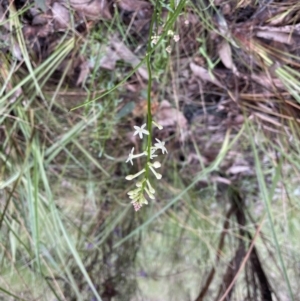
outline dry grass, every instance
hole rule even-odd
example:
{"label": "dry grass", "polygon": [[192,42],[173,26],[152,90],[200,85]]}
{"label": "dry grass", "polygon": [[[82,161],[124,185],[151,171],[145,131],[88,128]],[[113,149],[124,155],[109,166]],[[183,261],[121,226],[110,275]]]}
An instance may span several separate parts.
{"label": "dry grass", "polygon": [[[260,1],[214,1],[208,8],[204,1],[185,4],[182,14],[168,15],[165,7],[160,11],[158,33],[164,34],[151,55],[153,117],[166,125],[163,131],[155,133],[159,139],[165,140],[169,153],[162,166],[163,179],[155,187],[159,198],[137,214],[133,212],[126,195],[130,188],[124,178],[133,169],[124,163],[132,145],[137,149],[142,147],[131,136],[131,127],[145,119],[148,75],[144,65],[149,24],[153,10],[151,2],[119,1],[114,8],[110,3],[100,8],[96,5],[56,7],[38,15],[31,7],[36,3],[17,1],[10,5],[4,2],[0,6],[1,42],[0,65],[0,228],[0,253],[1,257],[0,296],[7,300],[130,300],[296,300],[299,295],[297,261],[299,254],[298,232],[299,224],[299,138],[299,34],[300,22],[298,1],[264,3]],[[179,34],[180,40],[176,43],[162,30],[163,26]],[[62,24],[58,13],[66,14]],[[171,45],[171,55],[164,50]]]}

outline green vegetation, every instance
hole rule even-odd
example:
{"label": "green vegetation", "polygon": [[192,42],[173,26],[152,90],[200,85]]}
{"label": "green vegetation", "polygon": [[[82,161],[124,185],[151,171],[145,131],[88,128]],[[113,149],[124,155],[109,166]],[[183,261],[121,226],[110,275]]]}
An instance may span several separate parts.
{"label": "green vegetation", "polygon": [[[299,300],[299,295],[300,222],[299,181],[300,166],[299,113],[299,49],[300,7],[298,1],[231,1],[128,1],[57,2],[19,1],[0,3],[0,300],[196,300]],[[155,199],[135,212],[127,194],[137,187],[124,177],[143,169],[146,158],[136,158],[133,166],[126,162],[133,145],[136,153],[141,153],[155,143],[154,137],[165,143],[168,153],[157,157],[163,177],[157,180],[147,168],[147,174],[155,190]],[[134,132],[133,127],[145,124],[150,134],[144,142]],[[162,130],[151,126],[152,120],[164,126]]]}

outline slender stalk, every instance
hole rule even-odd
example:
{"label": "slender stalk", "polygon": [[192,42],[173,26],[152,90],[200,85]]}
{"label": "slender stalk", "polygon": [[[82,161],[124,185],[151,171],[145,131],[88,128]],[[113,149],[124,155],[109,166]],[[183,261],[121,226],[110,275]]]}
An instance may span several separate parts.
{"label": "slender stalk", "polygon": [[[152,46],[151,42],[151,38],[153,34],[153,30],[155,21],[157,26],[157,15],[159,7],[159,0],[156,0],[154,11],[151,21],[149,32],[149,38],[147,47],[146,62],[148,74],[148,78],[147,99],[147,129],[149,133],[147,143],[147,163],[149,162],[150,162],[151,151],[152,141],[152,122],[151,101],[152,80],[151,59],[151,50]],[[149,167],[146,163],[145,172],[145,178],[148,178],[149,171]],[[144,187],[145,185],[145,181],[143,185]]]}

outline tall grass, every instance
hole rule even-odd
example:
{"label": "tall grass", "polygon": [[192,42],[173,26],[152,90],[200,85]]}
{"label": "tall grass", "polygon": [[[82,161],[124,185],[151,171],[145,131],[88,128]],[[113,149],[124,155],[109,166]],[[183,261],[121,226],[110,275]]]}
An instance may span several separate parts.
{"label": "tall grass", "polygon": [[[72,60],[78,52],[91,54],[97,62],[102,57],[97,51],[109,41],[104,37],[118,32],[129,48],[134,39],[129,35],[120,15],[116,14],[111,22],[94,29],[85,38],[76,36],[74,28],[62,35],[58,47],[39,65],[33,62],[21,29],[20,14],[10,5],[10,25],[16,29],[16,38],[24,60],[22,65],[4,53],[0,53],[1,75],[0,104],[0,263],[0,297],[4,300],[103,300],[110,298],[120,300],[195,300],[208,282],[206,300],[215,300],[227,297],[228,293],[222,291],[228,269],[241,243],[245,249],[241,268],[229,285],[234,288],[232,298],[241,299],[248,295],[255,295],[257,283],[250,276],[257,277],[251,268],[249,250],[255,247],[274,294],[280,300],[296,300],[299,293],[296,263],[299,253],[298,229],[299,197],[298,178],[300,165],[297,118],[280,111],[264,112],[274,132],[267,131],[269,124],[257,114],[257,99],[250,93],[241,95],[249,100],[242,111],[247,122],[242,126],[215,128],[195,122],[189,127],[190,135],[183,145],[176,133],[168,137],[169,154],[163,165],[164,179],[157,183],[158,198],[136,214],[132,210],[126,194],[130,188],[125,178],[131,168],[125,162],[131,144],[128,134],[133,123],[144,116],[134,119],[130,113],[120,114],[128,96],[124,86],[140,67],[146,63],[149,77],[148,86],[140,95],[147,94],[148,120],[151,125],[151,105],[155,80],[160,79],[159,93],[165,97],[174,95],[174,107],[180,108],[180,67],[179,46],[175,45],[173,55],[166,55],[165,49],[168,31],[178,29],[180,17],[190,12],[201,21],[201,44],[197,50],[212,74],[219,61],[209,53],[212,47],[207,33],[212,30],[225,37],[212,17],[215,7],[208,8],[202,0],[197,8],[184,1],[170,1],[166,19],[154,13],[149,37],[153,36],[155,25],[162,23],[162,32],[156,45],[148,48],[140,64],[129,70],[116,66],[116,72],[101,72],[95,68],[80,89],[68,86],[68,75],[72,70]],[[260,68],[266,75],[274,63],[274,50],[261,43],[250,47],[236,36],[225,36],[234,45],[239,45],[238,51],[257,56]],[[298,102],[299,76],[294,57],[286,55],[287,63],[276,69],[275,74],[282,82],[286,90]],[[246,221],[243,226],[230,210],[234,197],[232,191],[239,193]],[[232,174],[228,171],[238,158],[249,163],[247,172]],[[205,145],[210,145],[209,152],[214,153],[213,160],[206,160]],[[165,2],[155,1],[157,12],[162,12]],[[66,67],[57,77],[56,72],[67,59]],[[276,101],[285,104],[275,88]],[[253,66],[242,66],[254,72]],[[267,106],[271,103],[268,98],[263,104]],[[227,97],[235,94],[229,90]],[[209,283],[209,273],[214,275]],[[117,72],[124,72],[120,79]],[[251,238],[243,234],[246,230]]]}

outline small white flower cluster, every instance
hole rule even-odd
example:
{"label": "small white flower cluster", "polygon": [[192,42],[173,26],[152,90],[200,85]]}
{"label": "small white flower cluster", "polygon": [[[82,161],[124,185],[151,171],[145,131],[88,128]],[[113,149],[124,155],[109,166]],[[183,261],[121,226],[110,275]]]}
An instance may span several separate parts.
{"label": "small white flower cluster", "polygon": [[156,34],[152,36],[151,39],[151,47],[152,47],[157,44],[160,37],[160,36]]}
{"label": "small white flower cluster", "polygon": [[[156,151],[161,150],[162,154],[168,153],[164,143],[158,139],[154,139],[158,142],[145,151],[139,154],[134,154],[134,149],[133,147],[126,161],[126,163],[130,162],[133,166],[133,160],[139,157],[146,156],[147,158],[147,162],[145,166],[142,170],[135,174],[126,176],[126,180],[132,180],[140,175],[144,174],[144,179],[136,183],[136,188],[128,192],[129,197],[132,201],[131,202],[135,210],[138,211],[144,204],[148,204],[147,198],[145,197],[145,193],[150,199],[154,200],[155,191],[150,182],[149,177],[148,171],[151,170],[154,175],[159,181],[163,176],[154,170],[161,167],[161,163],[157,161],[153,162],[149,161],[157,157]],[[135,130],[134,135],[138,135],[142,139],[144,135],[149,135],[149,131],[145,129],[146,125],[144,123],[141,127],[135,126],[134,127]],[[162,126],[153,121],[151,122],[160,129],[164,128]]]}
{"label": "small white flower cluster", "polygon": [[[177,35],[175,34],[174,33],[172,30],[168,30],[167,35],[171,37],[173,37],[173,39],[175,42],[176,44],[180,39],[180,38],[178,34]],[[170,54],[172,50],[171,46],[170,45],[166,48],[166,52],[168,52]]]}
{"label": "small white flower cluster", "polygon": [[[173,38],[173,39],[176,43],[180,40],[180,36],[177,34],[173,34],[175,33],[171,30],[168,30],[167,35]],[[154,34],[151,38],[151,47],[152,47],[158,43],[160,36],[156,34]],[[167,51],[170,55],[172,49],[170,45],[166,47],[166,53]]]}
{"label": "small white flower cluster", "polygon": [[174,38],[172,39],[176,42],[178,42],[180,39],[179,35],[175,35],[173,31],[172,30],[168,30],[168,34],[167,32],[168,36],[170,36]]}

